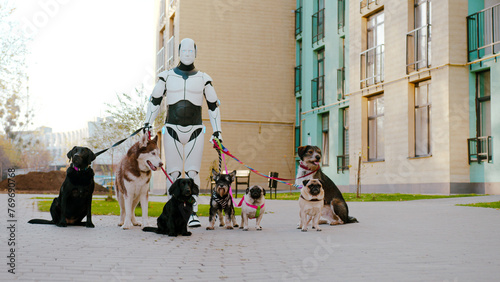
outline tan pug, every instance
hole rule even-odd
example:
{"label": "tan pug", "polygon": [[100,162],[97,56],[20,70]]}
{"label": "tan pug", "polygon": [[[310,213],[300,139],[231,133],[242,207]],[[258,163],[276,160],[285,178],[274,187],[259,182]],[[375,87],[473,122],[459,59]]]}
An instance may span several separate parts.
{"label": "tan pug", "polygon": [[319,221],[321,214],[322,209],[324,205],[324,190],[322,186],[322,182],[317,179],[303,180],[303,186],[299,200],[300,214],[300,223],[298,228],[305,232],[310,221],[312,220],[312,226],[318,231],[322,231],[319,227]]}
{"label": "tan pug", "polygon": [[248,231],[248,219],[256,218],[256,230],[261,231],[262,229],[260,223],[263,217],[265,210],[265,189],[257,185],[255,185],[250,188],[247,188],[241,204],[241,224],[240,229],[243,229],[243,231]]}

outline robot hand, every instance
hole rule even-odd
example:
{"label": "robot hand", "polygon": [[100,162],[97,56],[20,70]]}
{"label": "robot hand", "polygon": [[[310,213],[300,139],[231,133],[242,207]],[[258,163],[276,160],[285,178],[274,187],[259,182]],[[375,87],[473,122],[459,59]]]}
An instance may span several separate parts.
{"label": "robot hand", "polygon": [[149,135],[152,131],[152,127],[149,123],[145,123],[144,126],[143,133],[148,133]]}
{"label": "robot hand", "polygon": [[220,131],[217,131],[213,133],[211,137],[209,142],[213,144],[215,144],[216,140],[214,139],[218,139],[221,144],[223,141],[222,136]]}

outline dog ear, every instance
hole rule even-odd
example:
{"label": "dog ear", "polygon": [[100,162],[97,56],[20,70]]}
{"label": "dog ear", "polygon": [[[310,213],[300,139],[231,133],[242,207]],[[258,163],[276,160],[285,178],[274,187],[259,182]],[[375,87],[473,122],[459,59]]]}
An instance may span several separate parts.
{"label": "dog ear", "polygon": [[144,134],[139,142],[140,147],[147,147],[148,141],[148,136],[145,134]]}
{"label": "dog ear", "polygon": [[307,149],[307,146],[299,146],[297,150],[297,151],[299,158],[303,158],[302,157],[305,153]]}
{"label": "dog ear", "polygon": [[198,195],[199,193],[199,189],[198,185],[195,184],[193,179],[190,179],[191,185],[191,191],[192,195]]}
{"label": "dog ear", "polygon": [[324,187],[324,181],[322,179],[318,179],[322,187],[323,185]]}
{"label": "dog ear", "polygon": [[232,179],[233,181],[234,179],[236,174],[236,170],[234,170],[229,174]]}
{"label": "dog ear", "polygon": [[88,153],[88,162],[89,164],[96,159],[96,155],[89,149],[87,147]]}
{"label": "dog ear", "polygon": [[266,194],[266,190],[263,188],[260,189],[263,191],[263,195],[265,196]]}
{"label": "dog ear", "polygon": [[155,138],[154,137],[151,141],[155,143],[156,145],[158,141],[158,135],[156,135]]}
{"label": "dog ear", "polygon": [[179,180],[176,180],[170,187],[168,191],[168,192],[171,196],[175,198],[178,197],[179,191]]}
{"label": "dog ear", "polygon": [[218,177],[219,177],[219,173],[214,169],[212,169],[212,175],[214,180],[217,181]]}
{"label": "dog ear", "polygon": [[71,160],[73,156],[76,152],[77,148],[75,145],[67,154],[68,159]]}
{"label": "dog ear", "polygon": [[303,180],[303,185],[304,187],[308,185],[307,184],[309,181],[309,179],[305,179],[307,180]]}
{"label": "dog ear", "polygon": [[246,190],[245,194],[248,194],[250,189],[251,188],[246,188]]}

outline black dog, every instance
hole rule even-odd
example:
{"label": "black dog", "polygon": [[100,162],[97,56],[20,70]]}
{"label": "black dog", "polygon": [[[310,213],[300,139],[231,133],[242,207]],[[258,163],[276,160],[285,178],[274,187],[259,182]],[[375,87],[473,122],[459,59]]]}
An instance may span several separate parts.
{"label": "black dog", "polygon": [[[72,150],[67,153],[67,156],[72,162],[66,173],[66,177],[61,187],[59,196],[53,200],[50,211],[53,220],[33,219],[27,223],[38,224],[55,224],[60,227],[65,227],[68,225],[74,225],[85,226],[91,228],[95,227],[91,219],[91,211],[92,197],[94,189],[94,171],[89,166],[96,157],[92,151],[85,147],[79,147],[75,146]],[[82,222],[84,217],[88,218],[86,222]]]}
{"label": "black dog", "polygon": [[166,234],[169,236],[175,236],[179,235],[186,236],[190,236],[192,233],[187,230],[187,224],[189,218],[193,212],[193,204],[196,200],[191,196],[198,195],[199,189],[192,179],[188,178],[179,178],[170,186],[168,193],[172,196],[164,206],[162,213],[157,220],[157,227],[146,227],[141,230],[148,232],[155,232],[159,234]]}
{"label": "black dog", "polygon": [[220,227],[226,225],[223,218],[222,213],[224,211],[226,218],[227,225],[225,229],[232,229],[239,226],[236,222],[235,214],[233,202],[229,191],[231,183],[234,181],[236,173],[236,170],[235,170],[229,174],[220,174],[215,170],[213,168],[212,172],[216,186],[211,196],[210,204],[209,219],[209,226],[205,229],[209,230],[213,230],[215,225],[216,215],[218,215],[220,222]]}

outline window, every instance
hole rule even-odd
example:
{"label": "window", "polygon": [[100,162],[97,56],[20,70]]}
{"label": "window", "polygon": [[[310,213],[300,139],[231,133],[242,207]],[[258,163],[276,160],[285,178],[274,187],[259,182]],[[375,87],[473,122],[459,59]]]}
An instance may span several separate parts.
{"label": "window", "polygon": [[329,113],[326,113],[321,115],[322,130],[322,165],[328,165],[329,163]]}
{"label": "window", "polygon": [[313,108],[318,107],[324,105],[324,76],[325,66],[324,59],[325,61],[324,53],[324,49],[320,49],[316,54],[316,70],[317,76],[312,81],[311,88],[312,86],[312,103],[311,107]]}
{"label": "window", "polygon": [[[489,55],[500,53],[500,29],[498,28],[500,25],[500,2],[494,5],[467,17],[468,50],[468,58],[469,62],[485,57]],[[485,5],[490,4],[490,5],[497,1],[484,1]]]}
{"label": "window", "polygon": [[313,14],[312,19],[312,42],[313,44],[324,38],[325,29],[324,20],[324,0],[317,0],[315,3],[315,7],[317,12]]}
{"label": "window", "polygon": [[156,60],[157,73],[159,73],[165,70],[165,29],[162,29],[159,34],[159,43],[157,55]]}
{"label": "window", "polygon": [[345,22],[345,1],[347,0],[338,0],[337,3],[338,7],[337,8],[338,13],[337,17],[338,25],[338,33],[343,32],[344,32]]}
{"label": "window", "polygon": [[340,57],[340,62],[341,68],[337,69],[337,100],[344,100],[345,98],[345,38],[340,38],[340,50],[341,48]]}
{"label": "window", "polygon": [[384,80],[384,10],[371,16],[367,20],[367,36],[366,40],[367,44],[367,50],[366,50],[360,54],[361,58],[360,62],[361,64],[361,88],[381,82]]}
{"label": "window", "polygon": [[414,0],[414,21],[413,30],[407,33],[407,47],[407,73],[418,70],[422,68],[429,67],[431,64],[431,16],[431,0]]}
{"label": "window", "polygon": [[344,170],[349,170],[349,108],[345,108],[340,110],[341,112],[341,126],[342,130],[340,144],[342,144],[341,155],[337,156],[337,173],[341,171],[344,172]]}
{"label": "window", "polygon": [[377,161],[384,160],[384,95],[378,95],[368,99],[368,161]]}
{"label": "window", "polygon": [[299,40],[299,42],[297,42],[297,47],[298,51],[296,57],[297,65],[295,68],[295,93],[301,92],[302,88],[302,82],[301,84],[302,74],[302,68],[301,70],[302,64],[301,66],[302,60],[302,44]]}
{"label": "window", "polygon": [[415,84],[415,89],[414,102],[415,108],[414,115],[415,143],[415,157],[424,156],[428,156],[432,154],[431,145],[431,92],[430,87],[431,85],[430,80],[428,80]]}
{"label": "window", "polygon": [[302,100],[299,96],[299,98],[296,98],[296,114],[295,133],[295,152],[297,152],[297,149],[300,145],[301,147],[301,122],[302,104]]}
{"label": "window", "polygon": [[295,11],[295,35],[297,36],[301,34],[302,32],[302,0],[300,0],[298,4],[298,8]]}
{"label": "window", "polygon": [[476,137],[468,139],[468,150],[469,164],[476,161],[479,163],[485,161],[489,163],[493,162],[492,147],[493,144],[491,134],[491,107],[490,96],[491,98],[490,87],[491,79],[489,70],[483,71],[476,74],[476,96],[475,100],[476,114]]}

